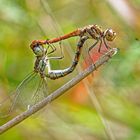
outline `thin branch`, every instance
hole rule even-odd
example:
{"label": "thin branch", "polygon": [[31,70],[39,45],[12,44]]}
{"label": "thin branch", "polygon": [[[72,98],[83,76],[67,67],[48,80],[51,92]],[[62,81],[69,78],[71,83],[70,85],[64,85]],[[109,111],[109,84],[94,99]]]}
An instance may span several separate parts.
{"label": "thin branch", "polygon": [[54,100],[65,93],[66,91],[70,89],[75,85],[80,82],[80,81],[86,77],[99,67],[109,60],[113,55],[117,53],[117,48],[113,48],[111,49],[96,62],[94,66],[93,64],[89,66],[89,67],[74,78],[61,87],[45,98],[41,101],[34,105],[28,110],[20,114],[0,127],[0,134],[4,133],[6,131],[14,126],[18,124],[24,120],[29,117],[33,114],[41,109],[46,106],[46,105]]}

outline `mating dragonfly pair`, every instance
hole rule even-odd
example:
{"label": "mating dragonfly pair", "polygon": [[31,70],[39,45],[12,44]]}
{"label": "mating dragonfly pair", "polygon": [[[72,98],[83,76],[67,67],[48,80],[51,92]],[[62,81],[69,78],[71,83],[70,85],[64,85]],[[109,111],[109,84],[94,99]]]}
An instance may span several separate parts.
{"label": "mating dragonfly pair", "polygon": [[[37,58],[34,66],[34,70],[35,72],[40,74],[41,78],[45,78],[46,77],[54,80],[67,75],[73,71],[78,63],[81,54],[81,50],[84,44],[87,39],[93,39],[97,41],[88,49],[88,52],[90,52],[95,45],[96,47],[96,45],[99,41],[100,43],[98,51],[99,53],[101,50],[102,42],[104,43],[106,48],[108,49],[111,48],[107,45],[106,40],[108,41],[112,41],[115,39],[116,35],[116,34],[112,29],[108,29],[104,31],[102,31],[101,27],[97,25],[88,25],[88,26],[76,30],[70,33],[60,37],[49,40],[34,40],[31,44],[30,46]],[[51,70],[49,59],[61,59],[64,57],[48,57],[48,55],[52,53],[57,49],[53,46],[50,45],[53,43],[58,42],[75,36],[79,36],[80,38],[77,44],[77,48],[75,54],[75,58],[74,56],[73,62],[71,66],[63,70]],[[51,52],[48,52],[48,50],[51,46],[52,50]],[[47,68],[48,68],[48,72],[46,75],[45,70]],[[47,46],[45,49],[44,45],[48,45]]]}
{"label": "mating dragonfly pair", "polygon": [[[60,37],[48,40],[35,40],[31,43],[30,47],[35,55],[36,56],[36,60],[34,66],[34,71],[30,75],[25,78],[17,88],[15,92],[15,93],[12,105],[10,108],[9,113],[12,111],[16,103],[16,102],[20,96],[21,92],[19,91],[20,87],[31,79],[34,75],[39,74],[42,80],[43,81],[39,84],[42,86],[42,84],[45,88],[47,85],[46,77],[47,78],[52,79],[54,80],[65,76],[71,73],[75,69],[77,64],[78,64],[82,49],[86,40],[91,39],[95,40],[96,41],[93,45],[88,48],[88,50],[89,54],[91,50],[99,43],[98,53],[99,52],[101,51],[102,44],[103,42],[105,46],[108,50],[110,48],[106,42],[108,41],[112,41],[115,39],[116,35],[116,34],[112,29],[108,29],[104,31],[102,30],[100,26],[96,25],[89,25],[82,28],[80,28],[72,32]],[[53,43],[60,42],[63,40],[73,37],[76,37],[74,36],[79,36],[79,40],[76,47],[77,47],[73,61],[70,67],[67,68],[62,70],[52,70],[50,64],[50,60],[55,59],[62,59],[63,57],[64,56],[56,57],[51,57],[50,54],[54,53],[56,50],[55,45],[54,47]],[[33,100],[37,94],[36,92],[32,97]],[[51,51],[48,50],[51,49]],[[31,105],[27,106],[30,107],[30,106]],[[46,71],[47,68],[47,73]],[[46,92],[45,90],[44,93]]]}

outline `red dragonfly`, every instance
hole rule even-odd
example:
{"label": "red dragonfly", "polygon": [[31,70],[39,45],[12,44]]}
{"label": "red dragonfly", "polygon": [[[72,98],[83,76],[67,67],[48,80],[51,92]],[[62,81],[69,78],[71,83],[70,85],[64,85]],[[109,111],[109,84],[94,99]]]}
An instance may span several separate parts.
{"label": "red dragonfly", "polygon": [[89,52],[95,45],[96,47],[96,45],[99,41],[100,43],[99,47],[98,52],[100,52],[102,44],[102,41],[107,49],[110,48],[107,44],[106,41],[112,41],[114,40],[116,36],[116,32],[111,29],[106,29],[104,32],[101,27],[95,24],[96,25],[89,25],[82,28],[78,28],[78,29],[65,35],[61,36],[60,37],[48,40],[34,40],[31,44],[30,46],[33,51],[34,51],[34,47],[38,45],[43,45],[50,44],[61,41],[67,39],[71,37],[79,36],[80,37],[87,36],[89,39],[93,39],[97,41],[89,48]]}

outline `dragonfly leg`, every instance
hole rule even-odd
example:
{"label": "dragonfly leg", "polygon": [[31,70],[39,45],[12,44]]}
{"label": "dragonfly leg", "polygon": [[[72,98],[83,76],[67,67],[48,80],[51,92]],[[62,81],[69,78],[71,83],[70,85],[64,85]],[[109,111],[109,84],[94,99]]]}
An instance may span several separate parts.
{"label": "dragonfly leg", "polygon": [[[101,39],[98,51],[100,54],[103,54],[107,51],[102,51],[101,53],[102,41]],[[106,48],[108,49],[108,45]]]}
{"label": "dragonfly leg", "polygon": [[112,48],[108,46],[104,37],[103,36],[103,41],[105,45],[105,46],[107,49],[111,49]]}
{"label": "dragonfly leg", "polygon": [[98,51],[100,54],[102,45],[102,40],[101,38],[99,47]]}
{"label": "dragonfly leg", "polygon": [[[48,44],[48,49],[46,49],[45,54],[49,55],[50,54],[56,51],[56,47],[52,44]],[[52,50],[49,52],[47,52],[49,48],[49,46]]]}
{"label": "dragonfly leg", "polygon": [[61,59],[64,58],[64,54],[63,49],[61,44],[61,40],[59,43],[59,45],[61,52]]}
{"label": "dragonfly leg", "polygon": [[47,57],[48,60],[53,59],[63,59],[64,57],[63,48],[62,50],[61,42],[58,43],[60,44],[59,47],[60,45],[61,55],[60,56],[54,57]]}
{"label": "dragonfly leg", "polygon": [[96,46],[99,41],[98,39],[88,50],[89,53],[95,46]]}
{"label": "dragonfly leg", "polygon": [[98,44],[99,40],[97,40],[88,50],[88,52],[90,59],[93,63],[94,67],[96,68],[92,58],[90,54],[90,51]]}

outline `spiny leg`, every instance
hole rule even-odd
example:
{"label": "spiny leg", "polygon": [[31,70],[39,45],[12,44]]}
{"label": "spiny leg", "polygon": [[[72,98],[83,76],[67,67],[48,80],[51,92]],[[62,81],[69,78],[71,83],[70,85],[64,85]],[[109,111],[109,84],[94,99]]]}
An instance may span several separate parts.
{"label": "spiny leg", "polygon": [[[52,44],[48,44],[48,49],[46,49],[45,54],[49,55],[50,54],[56,51],[56,47]],[[47,52],[49,48],[49,46],[52,50],[49,52]]]}
{"label": "spiny leg", "polygon": [[100,54],[102,45],[102,40],[101,38],[99,47],[98,51]]}
{"label": "spiny leg", "polygon": [[103,36],[103,41],[105,45],[105,46],[107,49],[111,49],[112,48],[108,46],[104,37]]}
{"label": "spiny leg", "polygon": [[104,54],[106,51],[101,52],[102,43],[102,39],[101,39],[98,51],[100,54]]}
{"label": "spiny leg", "polygon": [[[61,41],[60,40],[59,45],[61,52],[61,56],[51,57],[47,57],[48,60],[53,59],[57,59],[55,60],[59,59],[63,59],[64,57],[63,50],[61,45]],[[54,45],[54,47],[55,47],[55,46]]]}
{"label": "spiny leg", "polygon": [[104,44],[108,51],[108,49],[110,49],[112,48],[108,46],[104,37],[103,36],[103,40],[102,42],[102,38],[101,40],[98,51],[101,55],[102,54],[106,53],[106,51],[101,52],[102,43],[103,41],[104,43]]}
{"label": "spiny leg", "polygon": [[92,58],[90,54],[90,51],[98,44],[99,40],[97,40],[88,50],[88,52],[90,59],[93,63],[94,67],[96,68],[96,67]]}
{"label": "spiny leg", "polygon": [[92,49],[96,46],[99,41],[98,39],[88,50],[89,53],[91,50]]}
{"label": "spiny leg", "polygon": [[62,42],[60,40],[59,45],[61,52],[61,54],[60,59],[64,58],[64,54],[63,49],[61,45]]}
{"label": "spiny leg", "polygon": [[[85,53],[83,53],[82,57],[83,61],[84,59],[85,61],[86,66],[92,65],[90,64],[92,63],[90,58],[87,59],[87,54]],[[88,52],[88,48],[89,50],[87,42],[85,42],[85,47],[82,49],[84,49],[83,52]]]}

